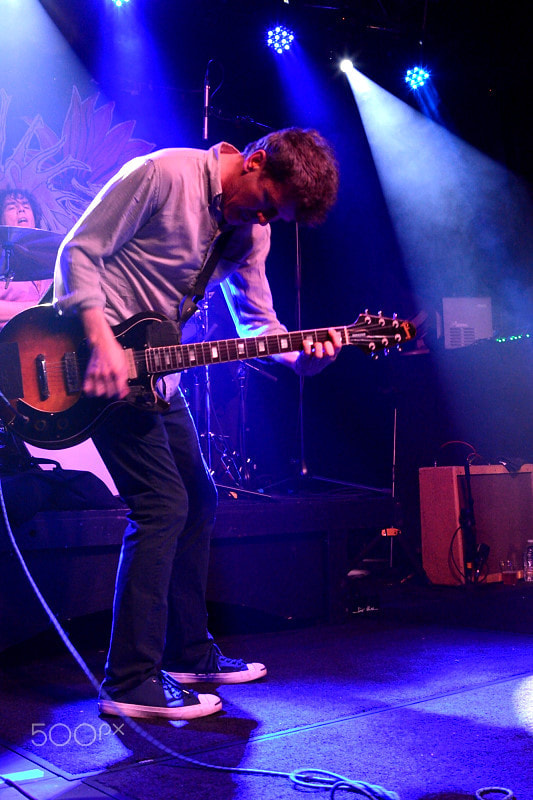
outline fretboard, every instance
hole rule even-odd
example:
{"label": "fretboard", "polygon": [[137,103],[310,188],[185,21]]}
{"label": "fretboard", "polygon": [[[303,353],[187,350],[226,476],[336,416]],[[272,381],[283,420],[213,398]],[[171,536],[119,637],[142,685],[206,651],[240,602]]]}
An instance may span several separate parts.
{"label": "fretboard", "polygon": [[[144,351],[147,372],[151,374],[159,374],[217,363],[222,363],[264,357],[301,350],[305,340],[323,342],[329,339],[328,328],[310,330],[215,341],[148,348]],[[343,345],[348,343],[346,328],[335,328],[340,334]]]}

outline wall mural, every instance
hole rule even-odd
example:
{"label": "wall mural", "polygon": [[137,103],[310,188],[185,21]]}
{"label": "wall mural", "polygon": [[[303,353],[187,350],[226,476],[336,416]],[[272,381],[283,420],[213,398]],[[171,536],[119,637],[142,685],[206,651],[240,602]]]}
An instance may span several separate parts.
{"label": "wall mural", "polygon": [[[77,87],[73,85],[69,107],[63,121],[58,123],[56,131],[39,115],[22,118],[24,132],[18,141],[11,128],[20,124],[21,119],[10,119],[9,111],[13,95],[9,95],[4,88],[0,88],[0,191],[7,188],[23,189],[32,193],[40,205],[42,213],[40,227],[64,235],[77,220],[95,195],[126,161],[131,158],[149,153],[154,147],[153,143],[132,137],[136,122],[131,120],[113,124],[115,104],[101,100],[101,94],[95,93],[83,100]],[[59,461],[64,469],[89,470],[102,480],[115,495],[118,491],[92,443],[89,439],[80,445],[57,453],[33,447],[29,448],[31,455],[38,458],[52,458]],[[0,316],[0,326],[12,315],[4,309],[14,300],[33,305],[52,281],[15,281],[8,285],[0,284],[0,305],[3,301],[4,310]],[[9,445],[10,439],[3,440],[0,424],[0,471],[3,462],[13,467],[14,452]],[[10,155],[6,154],[8,140]]]}
{"label": "wall mural", "polygon": [[114,102],[99,103],[100,95],[96,93],[82,100],[77,87],[73,85],[70,104],[60,131],[56,132],[46,123],[40,114],[24,119],[27,130],[8,156],[4,152],[6,147],[9,109],[12,97],[0,87],[0,190],[10,187],[25,189],[32,193],[40,204],[43,214],[41,226],[60,233],[66,233],[76,221],[92,199],[114,173],[129,159],[149,153],[154,147],[153,143],[132,137],[136,122],[131,120],[113,124]]}

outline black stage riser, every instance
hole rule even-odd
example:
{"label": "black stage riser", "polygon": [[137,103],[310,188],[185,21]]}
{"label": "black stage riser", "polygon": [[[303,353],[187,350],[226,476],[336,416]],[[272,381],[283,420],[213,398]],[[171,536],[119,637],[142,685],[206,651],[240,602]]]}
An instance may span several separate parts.
{"label": "black stage riser", "polygon": [[[222,499],[212,542],[207,601],[251,609],[288,620],[338,620],[346,611],[346,574],[349,567],[349,539],[390,525],[392,509],[390,496],[277,498],[257,502],[240,499]],[[121,541],[126,522],[126,508],[95,511],[38,512],[33,519],[16,530],[16,538],[31,572],[54,613],[61,619],[69,619],[110,609]],[[0,651],[46,629],[50,623],[32,591],[3,528],[0,534]]]}

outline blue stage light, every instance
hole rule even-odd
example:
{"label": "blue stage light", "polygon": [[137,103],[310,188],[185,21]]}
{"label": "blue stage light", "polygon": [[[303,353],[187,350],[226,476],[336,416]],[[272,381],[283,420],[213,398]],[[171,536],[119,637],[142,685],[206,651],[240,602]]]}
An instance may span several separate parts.
{"label": "blue stage light", "polygon": [[267,31],[267,46],[275,50],[279,54],[289,51],[295,39],[294,33],[283,25],[279,25]]}
{"label": "blue stage light", "polygon": [[128,0],[112,0],[113,4],[117,7],[119,8],[128,3],[130,1]]}
{"label": "blue stage light", "polygon": [[340,70],[344,73],[347,74],[351,73],[354,69],[354,67],[353,62],[349,59],[345,58],[343,59],[342,59],[339,65]]}
{"label": "blue stage light", "polygon": [[418,66],[407,70],[405,77],[405,81],[413,91],[423,87],[430,77],[430,73],[424,68]]}

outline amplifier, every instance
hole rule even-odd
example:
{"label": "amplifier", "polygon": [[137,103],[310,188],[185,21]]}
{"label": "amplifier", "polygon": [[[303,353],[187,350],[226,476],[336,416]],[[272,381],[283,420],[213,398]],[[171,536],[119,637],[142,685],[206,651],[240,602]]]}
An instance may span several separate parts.
{"label": "amplifier", "polygon": [[[487,545],[490,549],[486,567],[483,572],[487,581],[500,581],[500,559],[514,559],[521,570],[523,552],[529,538],[533,538],[533,465],[527,464],[519,472],[510,473],[501,465],[474,466],[470,468],[476,543]],[[449,466],[447,467],[421,468],[419,474],[423,566],[430,581],[436,584],[458,585],[464,582],[464,539],[462,531],[458,530],[461,510],[467,507],[465,467]]]}

